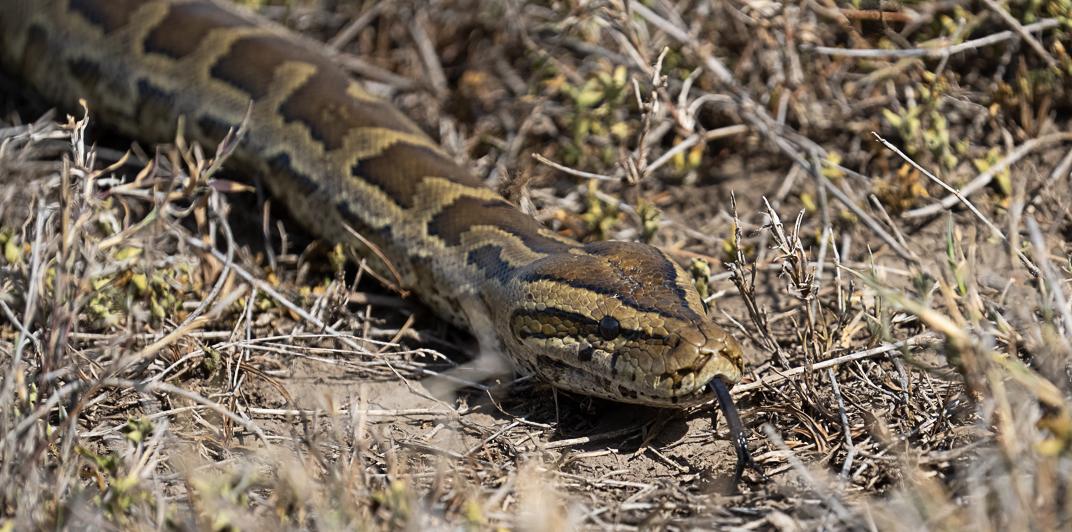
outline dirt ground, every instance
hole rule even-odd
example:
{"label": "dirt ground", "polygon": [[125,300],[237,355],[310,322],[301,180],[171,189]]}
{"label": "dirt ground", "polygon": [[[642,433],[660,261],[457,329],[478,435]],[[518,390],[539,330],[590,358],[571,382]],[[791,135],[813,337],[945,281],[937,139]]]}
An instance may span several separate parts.
{"label": "dirt ground", "polygon": [[311,1],[242,2],[337,51],[336,59],[423,126],[462,162],[550,228],[579,240],[620,239],[653,243],[685,265],[708,300],[710,315],[747,347],[747,375],[733,391],[765,478],[751,470],[734,486],[735,454],[723,419],[711,405],[671,412],[565,394],[524,375],[505,374],[441,394],[442,372],[468,361],[475,350],[472,338],[376,281],[338,250],[306,233],[247,176],[229,170],[206,174],[215,146],[145,145],[113,133],[81,109],[54,111],[14,79],[0,77],[0,453],[0,530],[98,527],[108,529],[713,529],[1068,529],[1072,502],[1072,420],[1070,207],[1072,6],[1064,2],[868,2],[732,0],[566,1],[475,0]]}

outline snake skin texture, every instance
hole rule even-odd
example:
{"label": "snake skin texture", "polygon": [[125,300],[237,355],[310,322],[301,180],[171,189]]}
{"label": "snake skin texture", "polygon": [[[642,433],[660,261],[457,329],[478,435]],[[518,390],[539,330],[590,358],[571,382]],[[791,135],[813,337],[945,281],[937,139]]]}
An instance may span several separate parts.
{"label": "snake skin texture", "polygon": [[9,74],[52,103],[71,110],[84,98],[96,118],[124,134],[149,142],[170,141],[182,116],[187,137],[212,146],[249,114],[248,130],[232,160],[239,170],[261,179],[297,220],[321,238],[342,244],[373,261],[373,267],[389,278],[387,264],[369,251],[369,243],[380,249],[401,282],[444,318],[473,331],[483,348],[503,353],[515,366],[562,389],[617,401],[667,407],[684,407],[715,399],[712,381],[738,382],[743,366],[742,350],[729,334],[710,321],[689,276],[659,249],[636,243],[606,241],[583,245],[552,232],[484,185],[390,104],[373,96],[333,61],[326,48],[236,7],[211,0],[0,0],[0,63]]}

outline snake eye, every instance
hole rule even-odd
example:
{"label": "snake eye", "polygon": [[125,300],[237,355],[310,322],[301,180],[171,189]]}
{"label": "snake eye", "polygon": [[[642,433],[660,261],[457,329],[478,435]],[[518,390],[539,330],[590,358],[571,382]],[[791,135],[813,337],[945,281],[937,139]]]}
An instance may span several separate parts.
{"label": "snake eye", "polygon": [[603,317],[598,324],[599,334],[605,340],[609,341],[614,339],[620,334],[620,325],[618,320],[613,317],[608,315]]}

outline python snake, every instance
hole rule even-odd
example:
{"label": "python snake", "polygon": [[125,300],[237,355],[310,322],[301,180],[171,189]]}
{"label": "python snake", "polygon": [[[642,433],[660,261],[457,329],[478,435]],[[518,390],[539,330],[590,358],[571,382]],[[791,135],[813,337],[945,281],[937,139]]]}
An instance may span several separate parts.
{"label": "python snake", "polygon": [[742,350],[729,334],[710,321],[688,274],[656,248],[636,243],[607,241],[582,245],[545,228],[484,185],[391,105],[371,95],[318,45],[257,16],[212,0],[0,0],[0,60],[5,70],[51,102],[69,108],[84,97],[96,117],[123,134],[156,143],[172,139],[181,115],[187,136],[212,146],[248,118],[248,132],[233,157],[243,170],[259,177],[300,223],[322,238],[343,244],[367,257],[383,275],[388,270],[443,318],[473,331],[483,348],[505,353],[515,366],[562,389],[621,402],[680,408],[717,399],[726,412],[738,451],[738,472],[748,456],[740,423],[725,386],[739,381],[743,365]]}

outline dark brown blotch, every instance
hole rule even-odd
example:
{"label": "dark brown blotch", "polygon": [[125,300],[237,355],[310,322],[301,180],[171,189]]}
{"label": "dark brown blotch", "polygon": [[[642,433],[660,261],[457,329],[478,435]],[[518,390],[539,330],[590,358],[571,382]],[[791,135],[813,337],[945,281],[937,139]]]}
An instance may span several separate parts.
{"label": "dark brown blotch", "polygon": [[260,100],[269,93],[276,69],[282,62],[299,58],[304,61],[306,54],[294,49],[295,44],[275,36],[250,36],[234,42],[225,55],[219,58],[211,68],[210,73],[212,77],[227,83],[249,95],[252,100]]}
{"label": "dark brown blotch", "polygon": [[167,14],[148,35],[144,43],[144,51],[178,59],[184,58],[195,51],[212,30],[223,28],[251,26],[251,22],[211,2],[194,2],[170,6]]}
{"label": "dark brown blotch", "polygon": [[71,0],[69,6],[71,11],[77,14],[90,23],[100,28],[106,33],[110,33],[123,27],[131,22],[133,14],[144,4],[144,0]]}
{"label": "dark brown blotch", "polygon": [[405,208],[411,208],[414,204],[414,198],[419,182],[426,177],[441,177],[470,186],[479,187],[481,183],[452,161],[439,153],[427,148],[403,142],[397,142],[375,156],[358,161],[352,168],[352,175],[377,187],[390,197],[394,202]]}
{"label": "dark brown blotch", "polygon": [[210,71],[213,77],[229,84],[246,93],[254,100],[261,100],[270,93],[277,69],[284,64],[305,64],[314,67],[314,73],[283,100],[278,109],[285,122],[302,124],[313,138],[324,145],[327,152],[344,147],[347,136],[356,128],[374,127],[420,135],[420,130],[394,108],[384,102],[355,99],[348,92],[352,79],[342,70],[319,54],[314,53],[298,43],[273,35],[256,35],[239,39],[233,43],[227,53],[218,59]]}
{"label": "dark brown blotch", "polygon": [[467,255],[467,263],[476,267],[481,270],[486,278],[495,280],[503,284],[510,275],[511,270],[510,265],[501,258],[501,248],[493,245],[485,245],[472,250]]}
{"label": "dark brown blotch", "polygon": [[672,263],[655,248],[637,243],[607,241],[585,245],[588,255],[568,255],[534,263],[523,279],[529,282],[544,280],[616,298],[627,306],[636,310],[688,321],[698,321],[702,319],[688,304],[685,291],[677,285],[677,272]]}
{"label": "dark brown blotch", "polygon": [[463,235],[475,226],[489,226],[498,228],[521,239],[525,246],[538,253],[552,254],[565,252],[570,246],[541,234],[542,226],[532,218],[522,213],[509,203],[501,199],[488,200],[466,196],[461,196],[440,211],[427,225],[428,234],[435,236],[452,246],[460,243]]}
{"label": "dark brown blotch", "polygon": [[297,122],[303,124],[314,139],[322,143],[329,151],[342,148],[350,132],[357,128],[381,128],[416,135],[424,135],[419,129],[394,108],[384,102],[355,99],[348,94],[351,78],[335,66],[319,60],[311,55],[294,60],[302,60],[317,67],[317,71],[286,99],[278,110],[287,122]]}

